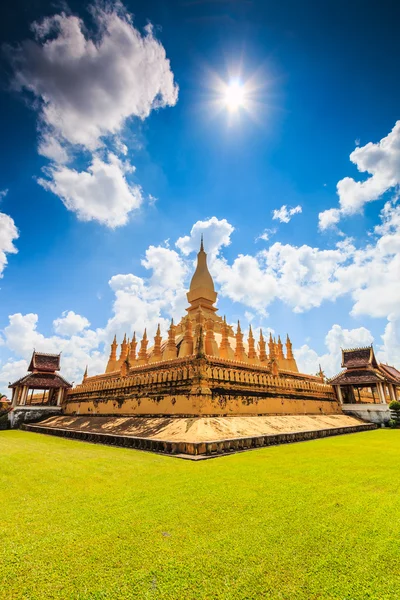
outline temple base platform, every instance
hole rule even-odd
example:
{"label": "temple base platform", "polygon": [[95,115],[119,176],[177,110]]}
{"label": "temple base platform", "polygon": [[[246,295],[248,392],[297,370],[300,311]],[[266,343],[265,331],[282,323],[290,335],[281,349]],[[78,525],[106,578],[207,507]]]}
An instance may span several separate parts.
{"label": "temple base platform", "polygon": [[372,423],[367,423],[353,416],[341,414],[337,415],[285,415],[229,417],[143,417],[55,416],[34,424],[24,424],[23,430],[92,442],[169,454],[177,457],[197,460],[265,446],[308,440],[375,429],[376,425]]}

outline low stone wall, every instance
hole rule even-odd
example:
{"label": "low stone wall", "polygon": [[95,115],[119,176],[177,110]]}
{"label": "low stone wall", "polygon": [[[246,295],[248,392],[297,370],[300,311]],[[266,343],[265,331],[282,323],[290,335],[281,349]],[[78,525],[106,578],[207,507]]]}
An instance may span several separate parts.
{"label": "low stone wall", "polygon": [[62,414],[62,408],[58,406],[53,407],[33,406],[16,406],[8,415],[10,427],[14,429],[19,428],[25,423],[34,423],[50,417]]}
{"label": "low stone wall", "polygon": [[217,441],[197,442],[179,442],[155,440],[153,439],[102,433],[89,432],[58,428],[45,427],[38,424],[22,425],[24,430],[33,432],[53,435],[66,438],[149,451],[184,457],[207,457],[218,456],[229,453],[279,444],[304,441],[344,434],[376,429],[376,425],[369,423],[364,423],[359,425],[318,430],[276,434]]}
{"label": "low stone wall", "polygon": [[365,421],[379,425],[387,425],[391,418],[391,413],[388,405],[384,404],[343,404],[342,409],[343,413],[349,415],[359,418]]}

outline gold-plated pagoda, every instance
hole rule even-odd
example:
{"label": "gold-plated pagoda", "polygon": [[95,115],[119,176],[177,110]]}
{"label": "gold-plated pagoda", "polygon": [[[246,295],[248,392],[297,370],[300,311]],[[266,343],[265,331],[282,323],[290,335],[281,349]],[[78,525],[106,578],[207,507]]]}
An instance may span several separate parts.
{"label": "gold-plated pagoda", "polygon": [[208,313],[213,313],[217,310],[214,306],[217,296],[216,292],[215,292],[213,280],[207,266],[207,255],[204,250],[203,241],[203,236],[201,240],[200,250],[197,256],[197,267],[190,283],[189,291],[187,294],[187,298],[190,305],[188,309],[189,312],[197,309],[200,307]]}

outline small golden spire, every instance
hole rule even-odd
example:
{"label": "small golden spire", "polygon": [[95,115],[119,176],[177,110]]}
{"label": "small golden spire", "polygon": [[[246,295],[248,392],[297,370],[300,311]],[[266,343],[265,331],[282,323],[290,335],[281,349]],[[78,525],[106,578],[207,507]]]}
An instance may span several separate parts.
{"label": "small golden spire", "polygon": [[214,323],[212,319],[208,319],[206,323],[205,349],[206,355],[219,357],[219,352],[217,343],[215,339],[214,332]]}
{"label": "small golden spire", "polygon": [[243,335],[241,331],[240,324],[239,320],[238,319],[237,332],[235,337],[236,339],[236,345],[234,357],[236,361],[244,361],[246,357],[245,356],[245,351],[243,343]]}
{"label": "small golden spire", "polygon": [[141,342],[140,349],[138,357],[138,363],[141,364],[147,364],[148,360],[147,353],[147,347],[148,343],[147,336],[147,332],[145,328]]}
{"label": "small golden spire", "polygon": [[114,371],[117,370],[117,349],[118,345],[117,343],[116,336],[115,334],[112,344],[111,342],[111,347],[109,359],[106,368],[106,373],[109,373]]}
{"label": "small golden spire", "polygon": [[249,325],[248,344],[248,357],[251,362],[255,362],[257,358],[257,356],[255,348],[255,343],[254,336],[253,336],[251,324]]}
{"label": "small golden spire", "polygon": [[175,328],[173,319],[171,319],[171,323],[168,332],[168,340],[165,348],[163,354],[163,360],[171,360],[177,358],[177,350],[175,340]]}
{"label": "small golden spire", "polygon": [[261,363],[262,363],[266,362],[267,358],[266,349],[266,343],[263,336],[262,331],[262,329],[260,329],[259,348],[259,358]]}
{"label": "small golden spire", "polygon": [[132,366],[136,361],[136,350],[137,346],[136,335],[134,331],[133,336],[130,346],[129,355],[129,362]]}
{"label": "small golden spire", "polygon": [[151,357],[151,362],[157,362],[162,360],[161,344],[162,340],[161,334],[160,331],[160,325],[158,324],[157,330],[154,339],[154,344],[153,351]]}
{"label": "small golden spire", "polygon": [[278,336],[277,349],[277,356],[278,360],[280,360],[284,359],[283,348],[283,347],[280,336]]}
{"label": "small golden spire", "polygon": [[287,355],[287,359],[292,360],[294,359],[292,348],[292,344],[288,334],[287,333],[286,345]]}
{"label": "small golden spire", "polygon": [[125,360],[125,359],[127,355],[127,348],[128,350],[126,335],[125,333],[122,343],[121,344],[120,356],[119,359],[120,361]]}
{"label": "small golden spire", "polygon": [[82,382],[83,382],[87,379],[88,375],[88,366],[86,365],[85,371],[84,373]]}
{"label": "small golden spire", "polygon": [[188,315],[185,320],[185,330],[183,339],[180,346],[179,353],[179,358],[185,357],[193,355],[193,339],[192,324]]}
{"label": "small golden spire", "polygon": [[196,357],[199,358],[203,358],[205,355],[204,340],[203,333],[203,329],[202,325],[199,325],[199,329],[197,338],[196,347]]}
{"label": "small golden spire", "polygon": [[275,357],[275,342],[273,338],[272,337],[272,333],[270,332],[268,347],[269,347],[269,356],[270,360]]}
{"label": "small golden spire", "polygon": [[221,333],[221,342],[219,348],[219,353],[221,358],[226,359],[231,359],[233,352],[229,342],[228,331],[228,327],[226,321],[226,317],[224,316]]}

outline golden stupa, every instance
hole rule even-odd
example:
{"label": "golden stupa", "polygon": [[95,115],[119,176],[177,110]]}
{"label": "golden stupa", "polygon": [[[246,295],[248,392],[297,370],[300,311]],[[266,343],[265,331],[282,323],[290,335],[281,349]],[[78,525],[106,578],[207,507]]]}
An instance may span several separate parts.
{"label": "golden stupa", "polygon": [[151,348],[145,329],[139,346],[134,333],[131,341],[124,337],[117,357],[118,344],[115,337],[111,345],[111,351],[105,373],[91,377],[85,373],[82,383],[68,392],[64,406],[64,415],[148,416],[172,416],[177,417],[208,416],[295,415],[326,415],[340,413],[341,409],[331,386],[324,383],[323,378],[299,373],[289,337],[286,338],[285,351],[280,337],[275,341],[270,333],[267,343],[261,331],[256,342],[250,325],[246,342],[239,321],[235,330],[219,314],[215,305],[217,296],[208,266],[202,239],[196,267],[187,295],[188,303],[187,313],[176,326],[171,320],[167,338],[163,340],[158,326]]}

